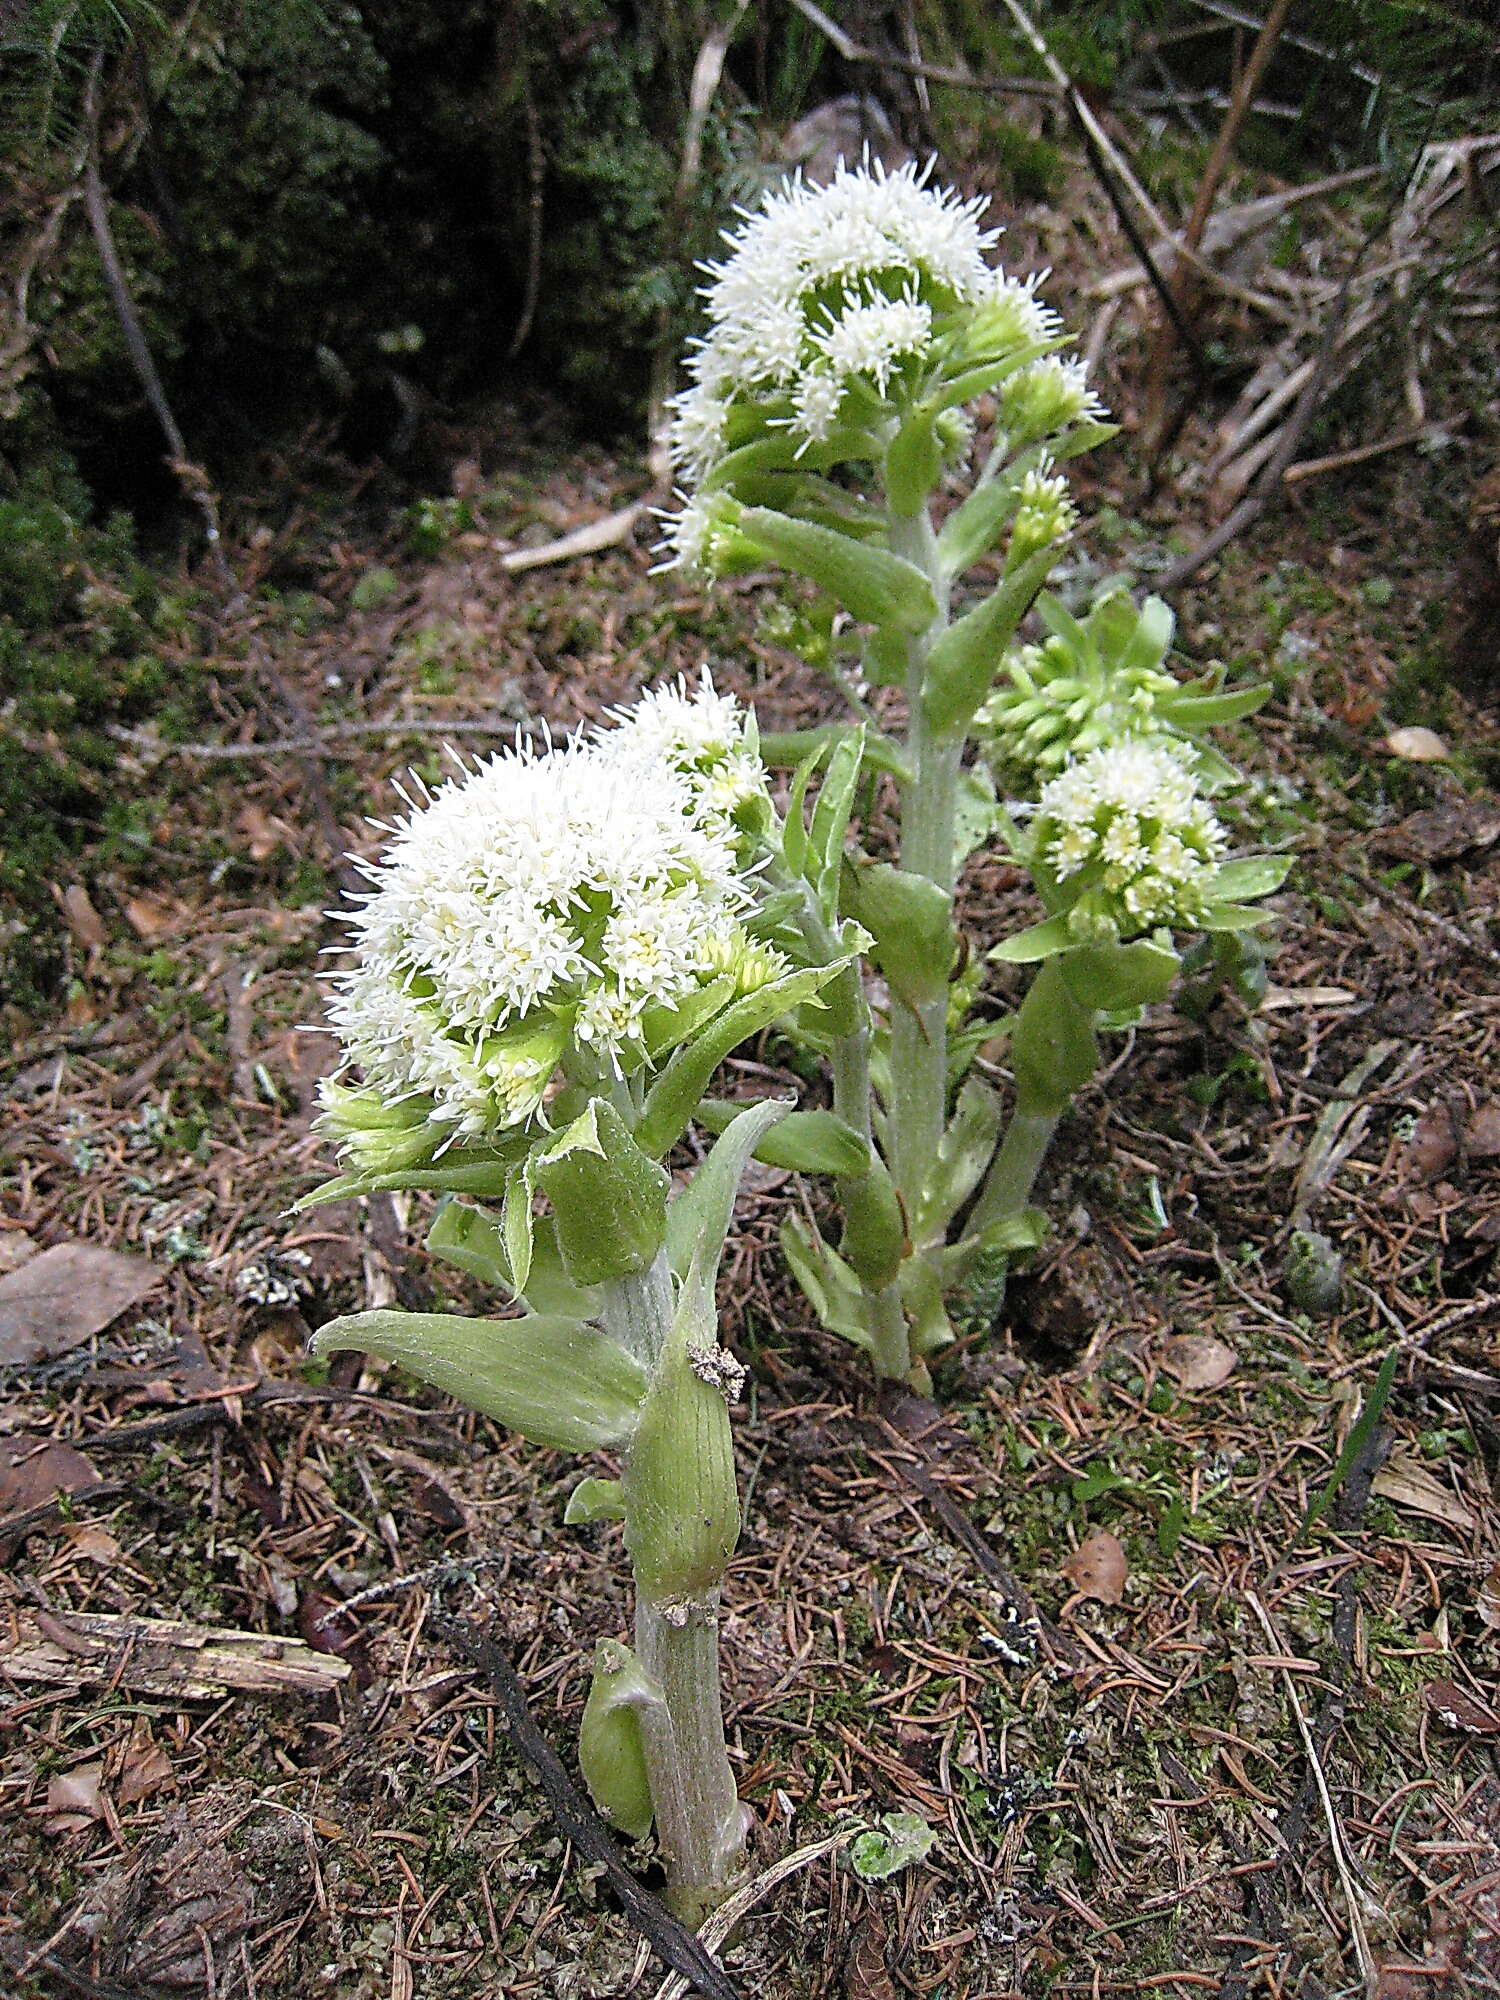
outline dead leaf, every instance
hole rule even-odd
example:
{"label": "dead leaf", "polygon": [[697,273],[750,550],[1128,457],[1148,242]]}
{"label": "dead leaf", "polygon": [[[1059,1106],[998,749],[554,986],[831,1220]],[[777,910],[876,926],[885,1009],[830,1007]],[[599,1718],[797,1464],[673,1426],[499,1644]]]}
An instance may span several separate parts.
{"label": "dead leaf", "polygon": [[1479,1587],[1476,1602],[1479,1615],[1484,1625],[1492,1630],[1500,1630],[1500,1561],[1497,1561]]}
{"label": "dead leaf", "polygon": [[48,1827],[52,1831],[73,1831],[93,1820],[103,1819],[107,1816],[100,1788],[105,1768],[101,1759],[53,1774],[48,1783],[47,1810],[49,1816],[62,1816],[73,1824]]}
{"label": "dead leaf", "polygon": [[67,1444],[21,1433],[0,1441],[0,1515],[22,1514],[53,1499],[58,1493],[73,1494],[101,1483],[101,1476],[85,1455]]}
{"label": "dead leaf", "polygon": [[1237,1355],[1228,1345],[1212,1336],[1187,1334],[1168,1337],[1163,1346],[1163,1364],[1185,1390],[1213,1389],[1225,1382],[1237,1364]]}
{"label": "dead leaf", "polygon": [[254,862],[266,861],[285,844],[284,834],[275,821],[255,802],[246,802],[236,817],[236,827],[245,843],[248,854]]}
{"label": "dead leaf", "polygon": [[1427,1705],[1438,1718],[1449,1726],[1470,1733],[1484,1735],[1500,1735],[1500,1710],[1491,1702],[1479,1700],[1461,1689],[1450,1679],[1440,1678],[1428,1683],[1424,1693]]}
{"label": "dead leaf", "polygon": [[124,907],[127,919],[138,937],[147,943],[153,941],[179,924],[184,914],[183,907],[164,898],[143,892],[125,900]]}
{"label": "dead leaf", "polygon": [[1448,760],[1451,753],[1444,739],[1430,729],[1420,725],[1414,725],[1393,729],[1384,740],[1386,749],[1394,756],[1404,761],[1423,762],[1440,762]]}
{"label": "dead leaf", "polygon": [[61,1355],[99,1332],[153,1289],[163,1275],[144,1258],[74,1241],[55,1245],[0,1279],[0,1365],[25,1366]]}
{"label": "dead leaf", "polygon": [[165,1751],[150,1737],[149,1728],[142,1726],[128,1747],[116,1787],[116,1794],[120,1805],[134,1803],[167,1786],[175,1784],[175,1770]]}
{"label": "dead leaf", "polygon": [[1097,1530],[1086,1539],[1063,1567],[1062,1572],[1079,1595],[1112,1605],[1121,1603],[1129,1571],[1124,1549],[1117,1537],[1107,1531]]}
{"label": "dead leaf", "polygon": [[54,897],[74,938],[90,953],[103,949],[108,940],[104,924],[83,886],[76,883],[62,887],[54,883],[52,887]]}
{"label": "dead leaf", "polygon": [[1401,1178],[1425,1183],[1438,1179],[1457,1158],[1458,1142],[1456,1107],[1447,1101],[1430,1106],[1424,1111],[1401,1153]]}
{"label": "dead leaf", "polygon": [[93,1523],[69,1523],[64,1525],[63,1536],[76,1554],[103,1567],[112,1566],[120,1560],[122,1552],[118,1540],[106,1529]]}
{"label": "dead leaf", "polygon": [[15,1270],[38,1253],[39,1247],[33,1238],[23,1230],[6,1227],[0,1230],[0,1277]]}
{"label": "dead leaf", "polygon": [[1465,1147],[1470,1159],[1488,1159],[1500,1157],[1500,1100],[1490,1100],[1480,1107],[1469,1121],[1465,1134]]}
{"label": "dead leaf", "polygon": [[1383,850],[1405,859],[1426,862],[1448,861],[1493,845],[1500,837],[1500,812],[1473,800],[1454,799],[1413,814],[1376,834],[1375,843]]}
{"label": "dead leaf", "polygon": [[1394,1455],[1375,1476],[1370,1490],[1399,1507],[1441,1522],[1460,1531],[1471,1531],[1476,1525],[1472,1511],[1422,1465],[1403,1455]]}

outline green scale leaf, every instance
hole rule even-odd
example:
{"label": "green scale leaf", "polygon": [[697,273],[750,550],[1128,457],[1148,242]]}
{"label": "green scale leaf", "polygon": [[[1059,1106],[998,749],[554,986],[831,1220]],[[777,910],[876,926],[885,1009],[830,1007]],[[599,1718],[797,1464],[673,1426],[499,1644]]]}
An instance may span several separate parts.
{"label": "green scale leaf", "polygon": [[343,1351],[367,1352],[401,1365],[411,1374],[502,1423],[535,1444],[578,1452],[625,1444],[633,1436],[650,1383],[642,1365],[599,1329],[566,1316],[530,1314],[504,1321],[383,1309],[337,1318],[316,1331],[310,1345],[315,1354]]}

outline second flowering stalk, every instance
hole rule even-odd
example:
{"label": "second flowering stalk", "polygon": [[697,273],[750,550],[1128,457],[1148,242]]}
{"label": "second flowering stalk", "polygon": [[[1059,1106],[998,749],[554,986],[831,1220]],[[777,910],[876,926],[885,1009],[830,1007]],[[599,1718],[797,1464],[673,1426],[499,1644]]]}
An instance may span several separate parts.
{"label": "second flowering stalk", "polygon": [[748,718],[706,682],[694,694],[667,688],[562,750],[498,758],[420,800],[373,868],[351,967],[337,975],[331,1012],[359,1081],[327,1086],[323,1126],[340,1143],[346,1172],[312,1199],[404,1188],[444,1195],[427,1242],[432,1255],[499,1289],[519,1311],[498,1319],[384,1310],[339,1319],[317,1331],[316,1350],[361,1349],[392,1360],[544,1447],[616,1455],[619,1477],[585,1476],[567,1507],[570,1523],[620,1519],[636,1586],[635,1642],[601,1641],[579,1742],[582,1770],[603,1812],[632,1837],[655,1827],[674,1905],[695,1922],[723,1898],[745,1865],[745,1819],[726,1752],[719,1688],[719,1592],[740,1523],[729,1412],[744,1372],[718,1341],[713,1285],[745,1162],[780,1126],[797,1161],[859,1148],[831,1115],[789,1117],[783,1102],[729,1108],[718,1140],[675,1200],[664,1164],[726,1054],[788,1010],[807,1009],[847,965],[858,937],[802,965],[756,934],[755,858],[771,815]]}

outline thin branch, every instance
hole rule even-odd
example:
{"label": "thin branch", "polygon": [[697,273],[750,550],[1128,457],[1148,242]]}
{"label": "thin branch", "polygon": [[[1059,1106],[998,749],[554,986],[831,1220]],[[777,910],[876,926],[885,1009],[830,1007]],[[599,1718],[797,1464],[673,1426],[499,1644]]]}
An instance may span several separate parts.
{"label": "thin branch", "polygon": [[[1229,166],[1233,150],[1287,20],[1293,0],[1275,0],[1249,58],[1237,82],[1209,158],[1205,166],[1181,238],[1181,251],[1196,256],[1218,191]],[[1168,371],[1174,346],[1184,320],[1192,320],[1193,285],[1181,261],[1170,280],[1171,294],[1180,310],[1155,329],[1145,370],[1146,418],[1142,428],[1148,452],[1155,459],[1169,446],[1189,407],[1185,398],[1174,423],[1166,416]]]}
{"label": "thin branch", "polygon": [[434,1615],[428,1620],[436,1635],[487,1678],[499,1701],[504,1721],[516,1748],[532,1768],[564,1836],[585,1859],[602,1867],[629,1920],[650,1942],[660,1958],[708,2000],[741,2000],[737,1989],[697,1937],[668,1911],[658,1898],[643,1887],[625,1863],[605,1823],[571,1777],[533,1719],[520,1680],[500,1647],[453,1618]]}
{"label": "thin branch", "polygon": [[148,732],[111,724],[108,735],[153,760],[175,757],[188,761],[219,762],[251,761],[316,752],[323,755],[334,754],[329,745],[339,741],[356,741],[376,737],[456,737],[513,738],[523,732],[525,726],[511,719],[428,721],[412,718],[401,718],[385,721],[332,723],[316,726],[308,734],[246,743],[168,742]]}
{"label": "thin branch", "polygon": [[841,59],[850,64],[892,70],[930,82],[994,95],[1016,95],[1051,98],[1063,94],[1056,82],[1030,78],[988,77],[978,78],[963,70],[871,48],[856,41],[813,0],[791,0],[791,4],[827,39]]}
{"label": "thin branch", "polygon": [[1277,446],[1248,494],[1198,547],[1167,566],[1154,580],[1156,589],[1164,593],[1179,587],[1241,535],[1260,517],[1281,485],[1285,471],[1294,460],[1332,372],[1340,338],[1349,311],[1354,286],[1371,246],[1387,227],[1412,179],[1410,175],[1404,186],[1393,189],[1381,213],[1368,226],[1349,263],[1332,306],[1311,373],[1281,433]]}
{"label": "thin branch", "polygon": [[105,52],[100,48],[94,52],[83,101],[88,147],[83,174],[84,201],[110,300],[128,357],[168,447],[168,464],[204,519],[206,540],[222,587],[231,591],[236,581],[222,547],[217,504],[204,471],[189,460],[185,441],[168,402],[140,321],[114,239],[99,163],[99,88]]}
{"label": "thin branch", "polygon": [[506,356],[507,361],[516,359],[531,334],[540,293],[543,240],[545,161],[540,122],[531,88],[528,55],[523,55],[522,107],[526,131],[529,187],[528,246],[525,286],[521,310]]}

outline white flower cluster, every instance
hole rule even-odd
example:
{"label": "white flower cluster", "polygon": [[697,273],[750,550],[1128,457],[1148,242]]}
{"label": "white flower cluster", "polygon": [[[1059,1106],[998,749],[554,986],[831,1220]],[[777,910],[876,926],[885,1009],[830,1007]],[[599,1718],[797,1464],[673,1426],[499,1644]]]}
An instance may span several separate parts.
{"label": "white flower cluster", "polygon": [[1099,748],[1071,763],[1041,790],[1033,838],[1035,857],[1060,884],[1073,883],[1077,893],[1069,919],[1081,936],[1127,937],[1158,926],[1190,926],[1203,914],[1228,843],[1224,830],[1199,793],[1194,773],[1178,749],[1159,740],[1141,738]]}
{"label": "white flower cluster", "polygon": [[750,898],[741,868],[743,837],[735,816],[764,789],[744,714],[706,677],[692,695],[681,682],[618,714],[618,725],[539,755],[530,749],[496,756],[415,803],[380,860],[364,869],[374,888],[353,920],[357,964],[335,976],[330,1018],[370,1089],[385,1101],[422,1100],[430,1118],[464,1136],[479,1136],[533,1117],[567,1048],[582,1045],[620,1074],[644,1059],[643,1035],[662,1015],[734,963],[745,947],[738,920]]}
{"label": "white flower cluster", "polygon": [[[1061,330],[1057,316],[1033,297],[1037,277],[1018,282],[985,261],[1000,232],[981,230],[976,219],[988,203],[926,186],[929,171],[911,163],[890,174],[878,162],[859,168],[840,167],[827,186],[811,187],[794,177],[772,192],[726,238],[730,255],[705,267],[711,280],[704,290],[711,328],[688,362],[693,384],[674,400],[670,444],[674,461],[692,488],[725,452],[732,412],[749,406],[793,433],[803,448],[829,439],[854,396],[868,415],[872,399],[898,401],[925,389],[939,334],[960,312],[983,329],[988,353],[1054,340]],[[689,501],[688,515],[667,526],[679,560],[696,560],[705,520]]]}

